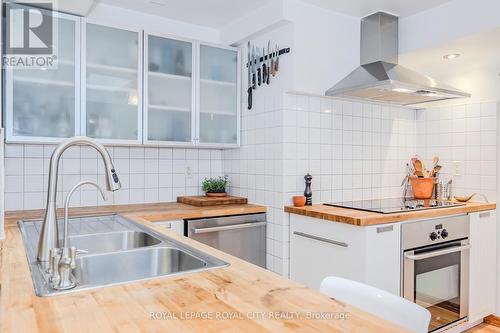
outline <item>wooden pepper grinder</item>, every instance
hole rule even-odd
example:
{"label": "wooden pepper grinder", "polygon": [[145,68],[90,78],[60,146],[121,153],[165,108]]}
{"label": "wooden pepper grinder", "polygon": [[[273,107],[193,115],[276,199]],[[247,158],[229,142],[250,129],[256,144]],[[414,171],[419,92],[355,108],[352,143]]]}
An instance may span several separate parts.
{"label": "wooden pepper grinder", "polygon": [[307,206],[311,206],[312,204],[312,192],[311,187],[312,177],[310,174],[306,174],[304,177],[306,185],[304,192],[304,196],[306,197],[306,201],[305,205]]}

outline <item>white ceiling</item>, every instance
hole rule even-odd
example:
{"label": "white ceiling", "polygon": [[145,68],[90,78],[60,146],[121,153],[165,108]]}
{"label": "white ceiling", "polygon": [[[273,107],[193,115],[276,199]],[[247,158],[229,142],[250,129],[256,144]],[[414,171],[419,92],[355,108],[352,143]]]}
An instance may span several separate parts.
{"label": "white ceiling", "polygon": [[388,12],[397,15],[401,17],[408,16],[424,11],[443,4],[451,0],[304,0],[305,2],[351,16],[362,17],[380,10]]}
{"label": "white ceiling", "polygon": [[[151,14],[165,17],[194,24],[215,28],[219,28],[232,22],[252,11],[271,2],[272,0],[97,0],[98,2]],[[401,16],[407,16],[435,7],[451,0],[303,0],[306,2],[327,9],[352,16],[361,17],[365,16],[379,10],[386,11]]]}
{"label": "white ceiling", "polygon": [[151,14],[165,17],[194,24],[216,28],[223,26],[270,2],[270,0],[98,0],[98,2]]}
{"label": "white ceiling", "polygon": [[[414,52],[399,55],[399,63],[409,68],[422,73],[466,91],[472,94],[473,99],[497,99],[500,95],[500,47],[500,28],[486,32],[459,39],[432,47]],[[447,60],[443,59],[443,55],[457,53],[461,56],[455,59]]]}

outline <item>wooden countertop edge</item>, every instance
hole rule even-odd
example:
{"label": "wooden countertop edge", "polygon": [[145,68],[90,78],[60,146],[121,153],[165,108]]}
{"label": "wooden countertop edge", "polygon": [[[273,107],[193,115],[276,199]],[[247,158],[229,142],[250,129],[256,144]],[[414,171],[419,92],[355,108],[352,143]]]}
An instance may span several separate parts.
{"label": "wooden countertop edge", "polygon": [[[124,205],[91,206],[87,207],[76,207],[70,208],[69,216],[91,216],[109,214],[128,214],[145,215],[146,211],[150,221],[166,221],[170,220],[214,217],[224,215],[250,214],[257,213],[265,213],[268,209],[264,206],[249,204],[235,204],[200,207],[174,202],[166,202],[164,203],[138,204]],[[45,210],[43,208],[36,210],[30,210],[8,211],[5,214],[5,227],[15,226],[18,220],[25,219],[38,219],[43,218]],[[64,213],[63,209],[58,209],[57,213],[59,218],[62,218]]]}
{"label": "wooden countertop edge", "polygon": [[360,226],[367,226],[380,224],[393,223],[424,218],[430,218],[447,216],[451,215],[468,213],[492,210],[496,209],[496,203],[468,203],[464,206],[426,210],[389,214],[385,214],[368,212],[345,208],[326,206],[321,204],[317,204],[310,206],[303,207],[285,206],[284,211],[289,213],[336,222]]}

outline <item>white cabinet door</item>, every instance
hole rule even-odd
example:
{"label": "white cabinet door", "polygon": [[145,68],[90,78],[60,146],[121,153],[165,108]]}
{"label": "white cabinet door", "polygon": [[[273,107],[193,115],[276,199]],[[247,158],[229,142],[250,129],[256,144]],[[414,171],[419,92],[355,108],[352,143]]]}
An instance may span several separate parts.
{"label": "white cabinet door", "polygon": [[366,273],[364,283],[387,291],[399,296],[401,292],[400,284],[401,280],[401,223],[389,223],[391,224],[369,226],[365,227],[366,236],[365,259]]}
{"label": "white cabinet door", "polygon": [[193,78],[194,60],[193,42],[186,40],[179,40],[145,33],[145,64],[144,68],[145,90],[145,121],[144,142],[155,142],[184,145],[192,144],[195,131],[195,121],[194,112],[195,106],[194,91],[195,86]]}
{"label": "white cabinet door", "polygon": [[18,69],[6,68],[6,140],[12,142],[16,141],[33,142],[57,142],[80,133],[79,105],[80,101],[80,19],[77,17],[58,13],[54,17],[50,12],[41,10],[43,16],[52,16],[57,22],[58,27],[54,42],[54,47],[57,51],[57,67],[44,67],[33,69]]}
{"label": "white cabinet door", "polygon": [[201,145],[221,145],[234,146],[239,144],[239,114],[240,116],[239,85],[240,80],[239,71],[240,66],[239,55],[237,49],[231,48],[226,48],[204,44],[199,44],[199,55],[198,68],[199,72],[198,93],[198,128],[197,143]]}
{"label": "white cabinet door", "polygon": [[108,143],[138,143],[142,138],[142,105],[141,96],[142,36],[141,32],[100,25],[87,21],[84,25],[83,61],[84,67],[82,78],[83,85],[82,94],[82,117],[83,131],[88,136],[99,139]]}
{"label": "white cabinet door", "polygon": [[496,308],[496,295],[497,257],[496,253],[497,249],[496,240],[496,211],[470,213],[470,242],[471,246],[470,253],[470,270],[469,274],[470,278],[469,301],[469,321],[472,322],[482,319],[482,318],[495,312]]}
{"label": "white cabinet door", "polygon": [[301,216],[294,214],[290,214],[290,278],[311,288],[318,290],[323,279],[329,276],[336,276],[361,281],[364,275],[364,263],[363,258],[364,252],[362,243],[363,233],[360,228],[345,224],[337,223]]}

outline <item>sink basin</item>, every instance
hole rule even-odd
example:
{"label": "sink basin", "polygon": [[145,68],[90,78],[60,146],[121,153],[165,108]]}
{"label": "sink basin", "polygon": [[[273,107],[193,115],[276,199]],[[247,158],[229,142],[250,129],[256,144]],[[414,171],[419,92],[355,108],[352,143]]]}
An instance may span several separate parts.
{"label": "sink basin", "polygon": [[161,243],[160,240],[144,232],[138,231],[120,231],[118,232],[113,232],[83,235],[69,236],[69,242],[70,246],[74,246],[78,249],[87,251],[91,254],[111,252],[130,249],[153,246]]}
{"label": "sink basin", "polygon": [[[189,246],[140,224],[118,215],[106,216],[82,217],[69,219],[69,244],[79,249],[88,251],[88,253],[77,256],[76,267],[72,273],[77,284],[75,288],[67,290],[54,290],[50,285],[46,262],[38,262],[36,257],[38,241],[42,220],[18,221],[30,267],[35,293],[39,296],[51,296],[137,281],[207,270],[227,266],[228,263]],[[59,231],[62,232],[62,221],[58,221]]]}
{"label": "sink basin", "polygon": [[183,272],[201,269],[207,266],[205,262],[180,250],[173,248],[161,247],[151,248],[138,250],[91,256],[84,256],[77,259],[77,267],[74,274],[78,282],[84,285],[106,285],[130,281],[140,280]]}

